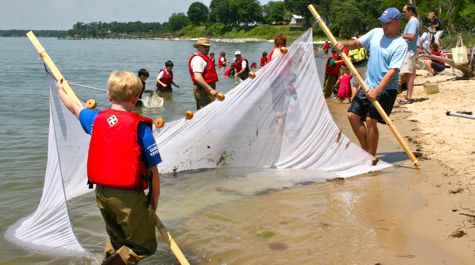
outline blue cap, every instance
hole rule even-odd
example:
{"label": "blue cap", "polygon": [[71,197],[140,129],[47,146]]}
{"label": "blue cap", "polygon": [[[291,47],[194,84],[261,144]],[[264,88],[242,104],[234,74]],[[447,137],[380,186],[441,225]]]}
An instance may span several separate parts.
{"label": "blue cap", "polygon": [[377,20],[383,23],[388,23],[394,20],[399,20],[401,16],[399,10],[393,7],[389,7],[391,8],[387,8]]}

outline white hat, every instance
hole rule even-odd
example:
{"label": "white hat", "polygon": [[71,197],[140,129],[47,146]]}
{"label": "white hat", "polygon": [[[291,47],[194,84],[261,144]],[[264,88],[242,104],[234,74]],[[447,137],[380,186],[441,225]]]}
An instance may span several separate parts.
{"label": "white hat", "polygon": [[241,52],[240,51],[236,51],[235,54],[236,55],[241,55]]}

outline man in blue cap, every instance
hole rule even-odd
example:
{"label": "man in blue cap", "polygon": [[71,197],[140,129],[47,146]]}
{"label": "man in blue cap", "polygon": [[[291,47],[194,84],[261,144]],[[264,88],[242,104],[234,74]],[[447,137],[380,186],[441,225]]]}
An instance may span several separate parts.
{"label": "man in blue cap", "polygon": [[359,38],[337,43],[334,47],[341,53],[345,47],[350,50],[364,47],[370,54],[365,82],[371,90],[367,92],[360,88],[354,97],[348,111],[348,118],[352,128],[359,141],[362,148],[375,157],[378,144],[379,134],[377,123],[385,123],[375,107],[371,102],[376,98],[389,117],[396,99],[399,77],[399,70],[404,60],[408,47],[406,42],[401,36],[399,29],[401,13],[395,8],[391,7],[386,9],[377,20],[382,23],[382,28],[375,28]]}

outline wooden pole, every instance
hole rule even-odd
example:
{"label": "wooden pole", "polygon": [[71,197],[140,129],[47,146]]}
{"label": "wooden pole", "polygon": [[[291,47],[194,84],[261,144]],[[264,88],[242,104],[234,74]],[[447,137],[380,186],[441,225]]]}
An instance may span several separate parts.
{"label": "wooden pole", "polygon": [[181,265],[189,265],[189,263],[184,255],[174,240],[169,232],[163,224],[156,213],[153,213],[155,217],[156,226],[162,236],[165,240],[171,250]]}
{"label": "wooden pole", "polygon": [[[155,224],[164,239],[165,239],[171,250],[179,262],[183,265],[189,265],[189,263],[168,231],[159,218],[156,213],[153,213],[155,217]],[[61,73],[47,53],[32,31],[31,31],[26,34],[30,40],[44,62],[50,70],[56,80],[65,79]],[[79,99],[71,88],[67,82],[63,82],[64,89],[69,97],[79,104],[82,105],[81,101]]]}
{"label": "wooden pole", "polygon": [[[31,31],[26,34],[29,39],[46,65],[50,70],[55,79],[58,80],[64,79],[63,75],[61,73],[55,64],[49,56],[45,50],[32,31]],[[78,104],[81,106],[83,106],[82,102],[79,99],[69,85],[68,82],[63,82],[63,86],[65,91],[67,95],[71,98]]]}
{"label": "wooden pole", "polygon": [[[371,101],[396,138],[400,145],[403,149],[412,162],[415,167],[418,168],[421,166],[419,162],[401,136],[391,120],[389,118],[377,100],[376,99]],[[336,45],[337,41],[316,10],[311,3],[308,7],[310,11],[315,18],[316,21],[323,30],[328,38],[329,38],[333,45]],[[370,89],[354,66],[349,58],[345,53],[341,53],[340,55],[343,59],[353,74],[355,76],[365,92],[368,92]]]}

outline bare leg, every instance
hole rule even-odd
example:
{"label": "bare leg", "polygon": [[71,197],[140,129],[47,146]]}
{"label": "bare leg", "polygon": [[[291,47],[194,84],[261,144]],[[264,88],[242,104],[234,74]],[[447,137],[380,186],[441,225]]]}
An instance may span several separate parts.
{"label": "bare leg", "polygon": [[372,118],[367,117],[366,120],[367,127],[368,133],[368,147],[367,152],[374,156],[376,155],[377,146],[378,148],[379,133],[377,125],[377,120]]}
{"label": "bare leg", "polygon": [[407,91],[406,98],[410,100],[411,98],[412,100],[412,94],[414,86],[415,75],[414,71],[413,73],[407,73],[405,74],[407,78]]}
{"label": "bare leg", "polygon": [[367,130],[365,124],[361,121],[361,117],[358,115],[354,113],[350,112],[348,112],[348,118],[351,126],[363,150],[368,151]]}
{"label": "bare leg", "polygon": [[423,61],[425,62],[424,63],[426,68],[431,75],[435,74],[434,73],[434,72],[431,65],[432,61],[433,60],[427,59]]}

